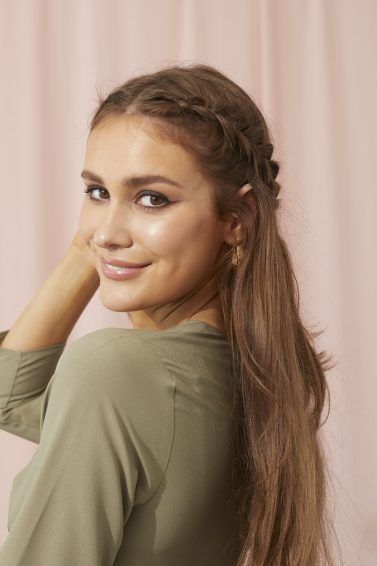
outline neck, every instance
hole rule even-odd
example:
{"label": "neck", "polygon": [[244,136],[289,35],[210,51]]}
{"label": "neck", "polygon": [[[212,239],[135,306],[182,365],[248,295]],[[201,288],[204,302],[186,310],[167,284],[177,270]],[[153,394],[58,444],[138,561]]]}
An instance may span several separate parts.
{"label": "neck", "polygon": [[165,330],[188,320],[197,320],[205,322],[217,328],[225,334],[225,328],[218,297],[217,296],[204,306],[197,309],[192,309],[184,308],[177,309],[169,314],[164,313],[160,310],[148,310],[132,311],[131,317],[134,328],[146,328],[156,330]]}

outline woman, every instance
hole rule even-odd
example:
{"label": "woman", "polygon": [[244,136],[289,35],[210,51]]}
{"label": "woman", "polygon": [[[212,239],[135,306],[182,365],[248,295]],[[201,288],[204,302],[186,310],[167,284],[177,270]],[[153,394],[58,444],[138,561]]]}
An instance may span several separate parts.
{"label": "woman", "polygon": [[[288,250],[278,231],[276,214],[279,207],[278,162],[272,159],[273,147],[264,117],[247,93],[215,68],[199,65],[168,67],[154,73],[132,78],[101,100],[92,118],[82,174],[86,194],[81,213],[79,229],[67,253],[13,327],[1,334],[1,429],[40,444],[30,463],[16,477],[12,485],[7,538],[0,553],[1,566],[61,565],[178,566],[238,565],[256,566],[332,564],[325,508],[326,467],[318,435],[322,411],[328,390],[324,372],[332,367],[324,352],[316,353],[313,337],[300,320],[297,287]],[[72,328],[98,287],[102,304],[111,310],[128,313],[134,328],[103,328],[82,337],[63,351]]]}

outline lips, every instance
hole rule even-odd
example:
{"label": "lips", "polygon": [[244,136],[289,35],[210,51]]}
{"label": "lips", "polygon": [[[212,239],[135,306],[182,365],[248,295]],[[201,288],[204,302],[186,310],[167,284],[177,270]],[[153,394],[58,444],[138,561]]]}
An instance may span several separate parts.
{"label": "lips", "polygon": [[[105,262],[102,258],[101,265],[101,269],[102,273],[107,279],[111,279],[117,281],[122,281],[127,279],[136,277],[142,273],[143,273],[146,268],[152,264],[147,264],[140,267],[132,267],[116,266]],[[127,263],[125,262],[121,262],[122,264]],[[142,265],[140,264],[132,264],[135,265]]]}
{"label": "lips", "polygon": [[135,263],[127,262],[115,259],[100,257],[101,261],[103,265],[111,265],[119,267],[128,268],[136,268],[143,267],[150,264],[146,263]]}

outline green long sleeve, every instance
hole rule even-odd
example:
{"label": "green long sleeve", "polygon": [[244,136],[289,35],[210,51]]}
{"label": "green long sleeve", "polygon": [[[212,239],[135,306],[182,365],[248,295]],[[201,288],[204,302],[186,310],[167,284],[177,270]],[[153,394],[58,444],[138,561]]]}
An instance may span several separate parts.
{"label": "green long sleeve", "polygon": [[[230,504],[233,492],[231,463],[232,447],[231,388],[227,345],[222,334],[216,329],[198,321],[190,321],[163,332],[141,329],[106,328],[89,333],[65,348],[63,344],[49,356],[42,348],[33,363],[22,364],[23,354],[15,352],[13,357],[0,356],[0,371],[2,411],[8,411],[9,420],[2,419],[1,428],[25,438],[25,431],[40,429],[39,445],[29,464],[18,473],[13,481],[9,508],[8,535],[0,551],[0,566],[212,566],[230,566],[235,563],[236,544],[234,515]],[[20,426],[11,428],[15,408]],[[17,398],[13,398],[12,383],[20,387]],[[32,411],[29,404],[40,396]]]}
{"label": "green long sleeve", "polygon": [[[39,444],[40,434],[40,414],[43,395],[49,381],[53,374],[59,359],[66,345],[66,341],[61,343],[44,348],[40,348],[28,351],[19,351],[5,348],[0,349],[0,429]],[[9,330],[0,331],[0,345],[9,331]]]}

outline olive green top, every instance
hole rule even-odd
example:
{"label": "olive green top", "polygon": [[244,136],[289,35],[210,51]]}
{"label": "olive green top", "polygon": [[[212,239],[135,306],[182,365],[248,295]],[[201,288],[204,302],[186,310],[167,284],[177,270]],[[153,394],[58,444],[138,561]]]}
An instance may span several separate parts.
{"label": "olive green top", "polygon": [[[232,510],[232,395],[229,347],[225,337],[218,329],[204,322],[191,320],[166,330],[107,328],[93,331],[68,345],[64,342],[52,346],[25,351],[0,349],[0,429],[39,444],[31,460],[13,479],[8,513],[8,534],[0,550],[0,566],[231,566],[236,563],[236,541],[235,516]],[[1,343],[9,330],[0,333]]]}

